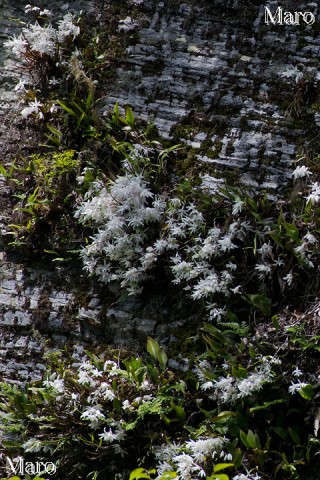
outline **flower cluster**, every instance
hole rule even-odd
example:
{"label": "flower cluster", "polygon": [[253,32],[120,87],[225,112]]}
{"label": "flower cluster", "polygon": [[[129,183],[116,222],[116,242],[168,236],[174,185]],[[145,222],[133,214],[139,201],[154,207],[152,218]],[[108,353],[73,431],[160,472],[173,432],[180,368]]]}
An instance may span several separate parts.
{"label": "flower cluster", "polygon": [[[210,308],[210,318],[220,318],[228,305],[245,292],[246,273],[249,269],[254,272],[261,290],[267,291],[276,276],[279,280],[281,289],[292,288],[300,264],[312,269],[317,238],[308,230],[301,239],[297,228],[280,216],[282,223],[253,222],[242,210],[256,207],[252,198],[240,197],[238,193],[223,197],[224,219],[220,221],[208,222],[200,205],[184,202],[181,198],[156,195],[145,177],[144,164],[149,161],[149,150],[143,145],[136,144],[123,164],[123,173],[106,187],[98,181],[94,183],[76,212],[76,216],[82,224],[98,230],[92,238],[91,244],[84,249],[82,254],[85,269],[91,274],[95,274],[103,282],[117,281],[132,294],[140,293],[145,279],[150,277],[152,269],[163,260],[173,283],[185,289],[193,300],[205,300],[215,305],[216,310]],[[295,265],[288,261],[288,250],[281,247],[281,240],[285,244],[291,243],[297,261]],[[241,248],[246,248],[246,258],[253,263],[246,265],[238,253]],[[273,232],[276,227],[280,232]]]}
{"label": "flower cluster", "polygon": [[[58,74],[61,77],[66,77],[68,73],[68,62],[74,49],[72,43],[80,34],[80,28],[75,18],[71,13],[67,13],[59,20],[55,26],[49,21],[52,16],[52,12],[47,9],[42,10],[38,7],[34,7],[28,5],[25,7],[26,13],[31,13],[36,16],[36,20],[23,27],[20,36],[14,36],[3,44],[13,55],[19,71],[19,81],[16,87],[16,91],[26,91],[30,88],[39,87],[44,83],[48,83],[52,86],[53,82],[57,82],[54,75]],[[36,98],[32,98],[21,112],[24,118],[32,115],[43,120],[43,106]]]}
{"label": "flower cluster", "polygon": [[245,377],[237,378],[231,374],[227,376],[221,376],[216,380],[208,380],[208,372],[210,377],[217,375],[212,366],[208,361],[200,362],[199,366],[194,370],[200,382],[200,386],[201,390],[209,392],[209,398],[223,404],[230,404],[234,405],[239,400],[250,397],[260,391],[266,383],[272,382],[274,375],[271,365],[275,360],[270,361],[267,357],[262,357],[257,367],[255,367],[253,372],[247,372]]}
{"label": "flower cluster", "polygon": [[[83,353],[75,352],[67,368],[61,369],[58,374],[52,366],[45,375],[45,379],[29,390],[27,413],[32,410],[32,416],[26,416],[23,426],[26,430],[21,441],[22,454],[37,454],[37,459],[54,459],[57,454],[64,464],[71,453],[73,464],[78,455],[81,465],[83,456],[96,459],[97,452],[101,457],[100,468],[105,469],[105,479],[115,470],[124,473],[126,467],[135,465],[137,444],[148,439],[148,431],[152,432],[154,422],[157,426],[157,435],[166,429],[168,418],[174,418],[177,407],[182,411],[185,400],[186,384],[171,371],[156,372],[155,367],[144,363],[140,358],[127,359],[124,366],[112,360],[105,360],[101,357],[87,358]],[[232,456],[226,449],[227,438],[220,435],[191,435],[178,443],[163,443],[164,435],[160,434],[157,441],[152,441],[152,454],[158,465],[159,476],[164,469],[178,472],[179,478],[188,480],[206,476],[213,464],[226,460],[231,462]],[[8,398],[13,400],[14,410],[20,406],[15,398],[19,391],[12,389]],[[6,438],[7,417],[1,428],[1,437]],[[141,440],[141,427],[148,425]],[[175,428],[174,433],[180,437],[180,429]],[[20,413],[17,417],[21,429]],[[105,463],[106,454],[111,460]],[[123,457],[127,460],[123,466]]]}
{"label": "flower cluster", "polygon": [[[18,37],[14,36],[9,40],[4,43],[5,47],[12,51],[12,52],[21,62],[21,57],[27,59],[29,50],[42,55],[46,55],[50,57],[55,57],[60,47],[60,43],[64,42],[66,39],[70,38],[74,40],[80,33],[80,28],[75,23],[74,15],[67,13],[58,23],[57,29],[50,23],[41,26],[38,22],[30,24],[22,29],[22,33]],[[39,13],[39,15],[45,14],[46,18],[52,13],[48,10]]]}
{"label": "flower cluster", "polygon": [[148,271],[153,265],[157,258],[151,250],[145,246],[152,238],[154,231],[162,220],[165,207],[164,199],[153,194],[150,190],[146,181],[140,176],[130,174],[120,176],[106,187],[100,184],[95,184],[93,189],[88,192],[84,201],[77,210],[76,215],[82,224],[92,224],[98,231],[92,238],[92,242],[82,253],[85,268],[90,273],[95,273],[101,281],[107,283],[113,281],[120,281],[122,287],[127,287],[130,294],[139,293],[141,282],[147,278]]}
{"label": "flower cluster", "polygon": [[159,475],[157,478],[160,479],[165,472],[173,471],[177,473],[180,480],[190,480],[200,478],[206,478],[206,467],[221,461],[232,460],[232,456],[224,451],[223,448],[227,440],[225,437],[200,438],[194,440],[189,440],[183,444],[173,443],[160,446],[155,449],[155,456],[157,460],[157,471]]}

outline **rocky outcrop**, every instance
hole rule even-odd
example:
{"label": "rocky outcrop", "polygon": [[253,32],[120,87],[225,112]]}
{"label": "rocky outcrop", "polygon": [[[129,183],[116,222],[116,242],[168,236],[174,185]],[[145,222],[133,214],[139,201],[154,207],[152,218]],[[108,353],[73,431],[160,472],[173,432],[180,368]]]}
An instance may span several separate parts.
{"label": "rocky outcrop", "polygon": [[[138,116],[154,122],[163,136],[187,143],[194,149],[196,161],[203,166],[204,186],[215,188],[217,177],[226,176],[226,170],[236,171],[241,183],[256,189],[265,188],[275,192],[285,184],[291,175],[291,166],[297,152],[305,145],[301,142],[302,128],[297,118],[293,122],[289,114],[297,115],[315,99],[320,75],[318,71],[318,54],[320,49],[319,16],[316,2],[281,2],[284,10],[312,11],[317,21],[312,25],[274,25],[265,23],[265,4],[269,5],[270,11],[276,12],[278,2],[210,1],[188,1],[180,2],[144,0],[139,9],[131,13],[132,31],[128,32],[129,40],[126,57],[117,67],[117,81],[113,82],[105,102],[105,108],[110,108],[117,100],[120,105],[131,104]],[[309,140],[314,137],[316,126],[313,111],[309,112]]]}

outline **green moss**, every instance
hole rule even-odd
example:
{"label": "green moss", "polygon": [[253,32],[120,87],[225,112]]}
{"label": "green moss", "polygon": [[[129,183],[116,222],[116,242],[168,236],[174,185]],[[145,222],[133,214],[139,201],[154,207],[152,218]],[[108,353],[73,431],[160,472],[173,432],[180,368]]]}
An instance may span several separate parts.
{"label": "green moss", "polygon": [[56,152],[52,154],[35,154],[31,156],[28,169],[32,170],[37,180],[42,178],[47,186],[51,186],[55,178],[58,177],[69,174],[77,169],[79,165],[78,159],[75,159],[75,150],[68,150],[61,152]]}

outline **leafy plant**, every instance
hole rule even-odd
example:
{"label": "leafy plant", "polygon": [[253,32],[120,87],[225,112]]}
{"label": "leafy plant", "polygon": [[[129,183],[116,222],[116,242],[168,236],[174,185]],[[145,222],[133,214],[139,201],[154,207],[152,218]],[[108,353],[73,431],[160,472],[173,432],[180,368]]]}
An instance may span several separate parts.
{"label": "leafy plant", "polygon": [[[67,214],[68,208],[74,195],[72,192],[72,185],[75,185],[76,177],[79,167],[79,161],[75,155],[75,151],[70,150],[59,152],[53,152],[49,154],[34,154],[24,161],[19,168],[16,164],[14,172],[9,178],[8,182],[12,185],[15,192],[12,196],[15,200],[15,207],[13,211],[13,223],[9,225],[9,230],[7,234],[14,238],[10,244],[16,246],[20,244],[31,245],[37,242],[36,238],[42,236],[41,229],[51,228],[55,217],[59,216],[60,223],[62,216]],[[25,188],[25,182],[17,187],[16,179],[20,178],[25,175],[28,179],[28,189]],[[22,193],[17,193],[20,188]],[[47,246],[47,250],[51,249]]]}

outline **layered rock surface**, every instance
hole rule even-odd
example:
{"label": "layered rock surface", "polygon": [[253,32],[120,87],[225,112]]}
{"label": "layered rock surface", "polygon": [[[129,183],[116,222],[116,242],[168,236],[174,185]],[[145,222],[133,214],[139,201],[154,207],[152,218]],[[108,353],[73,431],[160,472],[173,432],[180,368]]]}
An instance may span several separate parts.
{"label": "layered rock surface", "polygon": [[[310,106],[317,91],[319,75],[318,62],[320,49],[319,16],[316,2],[283,2],[283,8],[313,11],[317,22],[312,26],[274,26],[264,24],[264,5],[260,2],[206,0],[170,1],[151,0],[123,2],[130,16],[116,22],[107,13],[113,1],[103,1],[106,14],[103,21],[109,23],[110,35],[127,37],[127,50],[115,66],[116,75],[105,88],[108,92],[103,101],[102,112],[112,108],[117,100],[120,105],[131,104],[136,115],[154,122],[162,136],[184,142],[193,149],[196,161],[202,166],[202,181],[205,188],[214,189],[225,175],[234,174],[242,184],[258,189],[267,188],[274,197],[289,180],[297,152],[302,151],[317,133],[316,119]],[[44,342],[49,338],[58,346],[70,340],[79,343],[96,339],[115,344],[133,346],[144,340],[146,335],[166,335],[164,324],[171,322],[178,327],[177,316],[171,319],[159,296],[149,297],[147,302],[136,300],[114,303],[114,295],[86,277],[79,267],[52,266],[42,262],[30,264],[23,258],[15,258],[2,251],[0,265],[0,374],[11,379],[26,379],[31,375],[40,375],[43,369],[42,356]],[[33,133],[18,121],[14,124],[8,120],[8,113],[14,108],[16,100],[8,90],[10,81],[2,69],[1,79],[0,130],[0,161],[4,162],[12,155],[27,152],[34,141]],[[20,22],[9,22],[9,17],[22,17],[22,8],[2,1],[3,15],[1,23],[3,38],[15,31]],[[5,209],[7,192],[5,181],[1,178],[1,224],[9,223],[10,211]],[[299,121],[293,122],[289,114],[298,114],[305,108],[309,111],[309,131],[305,133]],[[276,9],[276,2],[269,2],[270,8]],[[129,25],[129,30],[124,32],[123,25]]]}
{"label": "layered rock surface", "polygon": [[[178,2],[144,0],[139,12],[133,13],[131,18],[133,26],[140,22],[140,27],[132,28],[132,44],[127,47],[127,56],[117,69],[117,81],[113,83],[105,102],[107,109],[115,103],[132,105],[137,115],[154,122],[163,136],[186,142],[197,151],[197,160],[207,165],[206,184],[216,186],[215,171],[236,170],[242,184],[258,189],[265,188],[275,192],[290,178],[292,164],[303,134],[299,125],[294,125],[290,119],[290,113],[295,112],[307,104],[317,88],[320,75],[318,68],[318,55],[320,50],[319,19],[317,2],[282,2],[283,10],[313,12],[317,21],[312,25],[274,25],[265,23],[265,2],[220,1]],[[278,3],[266,2],[273,13],[277,11]],[[310,129],[315,128],[314,118],[311,119]]]}

